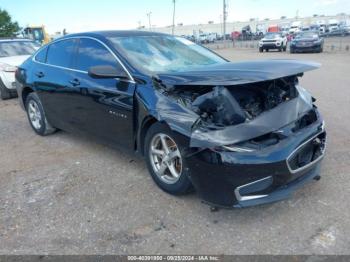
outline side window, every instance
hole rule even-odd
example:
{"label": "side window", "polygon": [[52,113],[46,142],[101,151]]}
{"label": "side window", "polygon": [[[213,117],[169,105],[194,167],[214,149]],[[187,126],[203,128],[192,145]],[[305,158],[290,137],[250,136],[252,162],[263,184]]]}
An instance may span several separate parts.
{"label": "side window", "polygon": [[75,51],[76,43],[77,41],[74,39],[69,39],[65,40],[59,41],[50,45],[49,45],[48,49],[47,58],[47,63],[51,65],[61,66],[63,67],[70,68],[73,60],[73,56]]}
{"label": "side window", "polygon": [[43,63],[47,62],[46,61],[47,50],[47,46],[45,47],[36,54],[35,59],[37,61]]}
{"label": "side window", "polygon": [[83,71],[88,71],[89,68],[93,66],[106,65],[110,65],[114,67],[120,67],[120,65],[113,55],[100,43],[92,39],[81,38],[79,42],[78,53],[76,61],[76,69]]}

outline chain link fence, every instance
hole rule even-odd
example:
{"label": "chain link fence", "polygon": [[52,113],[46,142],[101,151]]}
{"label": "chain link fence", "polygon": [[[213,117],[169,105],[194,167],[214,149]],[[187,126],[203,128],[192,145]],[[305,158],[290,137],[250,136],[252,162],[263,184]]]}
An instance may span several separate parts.
{"label": "chain link fence", "polygon": [[[236,40],[232,41],[218,41],[214,43],[204,45],[207,47],[214,50],[221,49],[233,48],[248,49],[254,49],[258,50],[259,46],[259,40],[249,40],[247,41]],[[342,37],[328,37],[324,38],[324,51],[329,52],[345,52],[350,54],[350,36],[346,36]]]}

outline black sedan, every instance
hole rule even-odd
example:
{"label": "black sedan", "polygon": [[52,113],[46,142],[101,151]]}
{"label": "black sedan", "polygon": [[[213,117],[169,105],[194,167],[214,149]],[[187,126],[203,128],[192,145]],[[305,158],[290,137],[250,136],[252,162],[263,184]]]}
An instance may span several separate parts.
{"label": "black sedan", "polygon": [[20,102],[27,113],[30,125],[38,135],[48,135],[59,129],[100,138],[110,144],[123,146],[144,156],[150,173],[156,184],[166,192],[177,195],[196,190],[203,200],[216,206],[233,207],[242,207],[272,202],[286,198],[296,189],[308,181],[319,178],[321,161],[324,155],[326,135],[323,121],[314,103],[315,99],[297,83],[305,71],[316,69],[319,65],[314,63],[283,60],[232,63],[209,50],[186,39],[158,33],[134,31],[107,31],[69,35],[54,41],[43,47],[34,55],[20,66],[16,73],[17,87]]}
{"label": "black sedan", "polygon": [[320,53],[323,52],[324,39],[320,37],[318,33],[316,32],[309,31],[305,32],[302,32],[296,35],[294,39],[291,41],[290,46],[290,51],[291,53],[302,52],[316,52]]}

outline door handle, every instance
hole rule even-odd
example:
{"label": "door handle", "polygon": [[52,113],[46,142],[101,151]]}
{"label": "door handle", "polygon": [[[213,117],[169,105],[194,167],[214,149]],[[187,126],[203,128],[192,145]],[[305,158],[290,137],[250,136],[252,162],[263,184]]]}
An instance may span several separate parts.
{"label": "door handle", "polygon": [[45,76],[45,74],[41,71],[40,71],[35,74],[38,78],[41,78]]}
{"label": "door handle", "polygon": [[76,86],[80,85],[80,81],[77,79],[72,79],[74,80],[71,80],[68,82],[74,86]]}

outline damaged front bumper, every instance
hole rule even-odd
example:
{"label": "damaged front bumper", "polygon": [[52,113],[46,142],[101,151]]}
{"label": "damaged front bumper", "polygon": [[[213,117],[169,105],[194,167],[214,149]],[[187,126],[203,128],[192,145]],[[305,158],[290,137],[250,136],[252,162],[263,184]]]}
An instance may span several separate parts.
{"label": "damaged front bumper", "polygon": [[290,135],[290,136],[282,140],[277,144],[258,151],[250,152],[239,152],[217,151],[207,149],[192,155],[186,159],[191,169],[191,180],[197,191],[204,201],[216,206],[227,207],[245,207],[269,203],[281,200],[289,197],[295,190],[314,178],[318,178],[322,159],[325,151],[326,135],[324,128],[324,124],[320,116],[318,120],[311,125]]}
{"label": "damaged front bumper", "polygon": [[180,137],[184,137],[185,147],[189,151],[185,155],[186,164],[194,187],[203,200],[216,206],[229,207],[242,207],[272,202],[288,197],[293,190],[318,175],[320,163],[323,156],[326,136],[322,118],[314,105],[315,99],[303,88],[299,85],[298,77],[302,76],[304,72],[318,68],[319,64],[290,60],[271,60],[258,62],[232,63],[206,67],[206,72],[201,69],[191,71],[159,75],[152,80],[156,90],[154,99],[156,106],[149,111],[154,118],[167,124]]}

